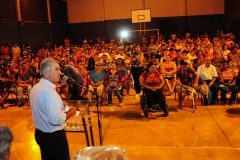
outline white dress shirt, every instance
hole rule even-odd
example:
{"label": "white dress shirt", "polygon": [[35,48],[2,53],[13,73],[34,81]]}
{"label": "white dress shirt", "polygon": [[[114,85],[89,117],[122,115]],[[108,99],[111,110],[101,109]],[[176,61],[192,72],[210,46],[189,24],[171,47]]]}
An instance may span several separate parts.
{"label": "white dress shirt", "polygon": [[218,77],[217,70],[216,72],[216,67],[210,64],[210,67],[206,67],[204,63],[203,65],[199,66],[197,70],[197,72],[199,75],[201,79],[205,81],[206,80],[212,80],[213,77]]}
{"label": "white dress shirt", "polygon": [[56,91],[56,86],[52,83],[46,79],[42,78],[39,83],[38,83],[34,86],[30,92],[30,105],[32,109],[33,122],[35,127],[39,130],[43,132],[50,133],[60,130],[62,130],[65,126],[64,122],[66,121],[66,113],[64,112],[64,108],[63,103],[61,98]]}

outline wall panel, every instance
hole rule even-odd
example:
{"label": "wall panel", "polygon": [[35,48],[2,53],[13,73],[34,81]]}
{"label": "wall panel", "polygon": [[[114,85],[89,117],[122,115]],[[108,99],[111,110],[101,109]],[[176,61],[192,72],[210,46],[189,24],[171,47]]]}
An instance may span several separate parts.
{"label": "wall panel", "polygon": [[50,39],[49,32],[49,24],[47,23],[40,23],[28,22],[24,22],[21,27],[23,37],[22,38],[22,42],[25,43],[28,41],[30,42],[32,46],[35,50],[36,51],[37,49],[42,47],[42,44],[43,40],[48,40]]}
{"label": "wall panel", "polygon": [[104,0],[105,18],[107,20],[125,19],[131,19],[131,10],[134,10],[143,9],[143,5],[142,0],[136,0],[132,1],[124,0],[115,1],[111,0]]}
{"label": "wall panel", "polygon": [[202,15],[219,14],[224,14],[224,0],[187,0],[187,15],[192,16],[198,15]]}
{"label": "wall panel", "polygon": [[47,5],[46,0],[21,0],[20,2],[20,6],[22,21],[27,21],[44,22],[48,22],[48,20]]}
{"label": "wall panel", "polygon": [[17,20],[16,4],[15,0],[0,0],[0,20]]}
{"label": "wall panel", "polygon": [[89,39],[91,35],[92,36],[96,39],[97,36],[100,35],[104,35],[104,29],[105,23],[101,21],[97,22],[95,22],[81,23],[69,24],[69,37],[71,41],[71,43],[76,44],[82,44],[84,38],[85,38]]}
{"label": "wall panel", "polygon": [[1,27],[0,32],[1,37],[0,40],[0,46],[4,44],[6,41],[9,45],[10,46],[8,47],[13,46],[14,43],[16,43],[20,44],[21,42],[19,28],[19,22],[15,21],[4,21],[0,20],[0,29]]}
{"label": "wall panel", "polygon": [[146,6],[146,8],[150,8],[151,10],[151,16],[154,17],[167,17],[184,16],[185,14],[185,5],[184,1],[186,0],[167,0],[169,1],[163,0],[145,0]]}
{"label": "wall panel", "polygon": [[[79,23],[97,21],[111,20],[124,19],[131,19],[131,10],[143,9],[144,5],[143,0],[136,0],[132,1],[126,0],[117,1],[107,0],[90,0],[92,1],[84,0],[79,1],[73,0],[67,0],[68,8],[69,23]],[[152,18],[168,17],[189,16],[201,15],[205,15],[214,14],[212,15],[220,14],[224,14],[224,0],[167,0],[169,1],[163,0],[145,0],[145,8],[151,8],[151,14]],[[76,11],[81,10],[81,13]]]}
{"label": "wall panel", "polygon": [[102,21],[104,20],[104,16],[102,8],[103,8],[103,0],[67,0],[68,15],[68,19],[70,23],[78,23],[87,22],[98,21]]}
{"label": "wall panel", "polygon": [[68,23],[67,5],[67,2],[63,1],[55,0],[50,0],[50,7],[51,17],[51,21],[57,23]]}

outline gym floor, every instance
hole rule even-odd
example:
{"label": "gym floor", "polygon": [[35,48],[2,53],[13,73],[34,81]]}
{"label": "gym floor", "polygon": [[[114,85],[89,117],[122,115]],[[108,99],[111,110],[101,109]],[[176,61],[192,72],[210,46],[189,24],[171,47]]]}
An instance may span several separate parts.
{"label": "gym floor", "polygon": [[[236,103],[232,106],[224,105],[200,106],[200,100],[196,100],[197,109],[193,114],[190,106],[192,102],[191,97],[183,102],[183,110],[176,110],[177,100],[174,100],[174,95],[166,97],[170,112],[168,117],[162,117],[163,112],[149,113],[149,118],[145,118],[140,108],[139,98],[134,98],[134,92],[132,91],[129,96],[125,96],[124,101],[124,106],[120,108],[116,106],[118,103],[115,95],[113,106],[101,106],[102,131],[103,139],[103,145],[107,146],[110,145],[118,146],[125,150],[128,157],[132,160],[158,160],[162,159],[171,160],[178,160],[182,159],[187,160],[223,160],[240,159],[240,108]],[[34,127],[32,121],[31,109],[24,107],[19,108],[15,105],[5,104],[5,109],[0,109],[0,123],[10,128],[14,135],[14,139],[11,148],[10,160],[41,160],[39,148],[34,139]],[[67,136],[69,145],[71,158],[81,149],[87,147],[85,136],[84,132],[67,132]],[[97,113],[93,111],[92,116],[93,132],[95,145],[99,145],[99,139],[97,121]]]}

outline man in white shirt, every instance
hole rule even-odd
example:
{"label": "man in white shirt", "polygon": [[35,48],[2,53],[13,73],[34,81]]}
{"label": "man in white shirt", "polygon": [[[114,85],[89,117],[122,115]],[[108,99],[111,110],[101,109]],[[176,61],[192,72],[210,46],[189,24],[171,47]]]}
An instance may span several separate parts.
{"label": "man in white shirt", "polygon": [[15,43],[13,47],[11,48],[11,52],[14,58],[15,57],[17,56],[20,57],[21,50],[16,43]]}
{"label": "man in white shirt", "polygon": [[47,58],[42,61],[40,65],[40,74],[42,78],[39,83],[36,84],[32,89],[30,93],[30,105],[32,109],[33,122],[35,127],[35,139],[40,148],[42,160],[52,160],[57,159],[66,160],[70,160],[68,143],[64,129],[65,125],[65,121],[72,116],[76,114],[76,109],[74,108],[69,109],[69,111],[65,111],[66,104],[62,100],[56,91],[55,83],[59,81],[61,73],[59,65],[56,60],[51,58]]}
{"label": "man in white shirt", "polygon": [[[218,85],[215,83],[216,79],[218,76],[215,66],[214,67],[211,63],[211,58],[209,57],[205,57],[205,63],[198,67],[197,72],[200,78],[199,79],[200,84],[207,85],[208,85],[211,90],[213,91],[212,98],[212,103],[215,104],[217,100],[217,97],[219,89]],[[206,100],[206,95],[203,95],[204,99],[204,104],[207,105],[208,103],[207,98]]]}

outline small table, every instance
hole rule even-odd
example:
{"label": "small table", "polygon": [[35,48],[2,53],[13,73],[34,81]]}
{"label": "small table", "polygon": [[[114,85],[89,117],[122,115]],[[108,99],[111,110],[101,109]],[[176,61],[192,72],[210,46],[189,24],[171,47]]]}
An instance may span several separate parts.
{"label": "small table", "polygon": [[[91,138],[92,146],[94,146],[94,141],[92,128],[91,115],[95,107],[96,101],[92,101],[90,102],[87,100],[66,100],[67,104],[70,108],[75,107],[77,111],[76,115],[72,117],[69,118],[66,122],[67,122],[67,126],[64,129],[65,131],[70,132],[85,132],[87,146],[90,146],[88,131],[88,127],[89,127],[90,133]],[[79,122],[83,121],[82,122],[82,123]]]}

